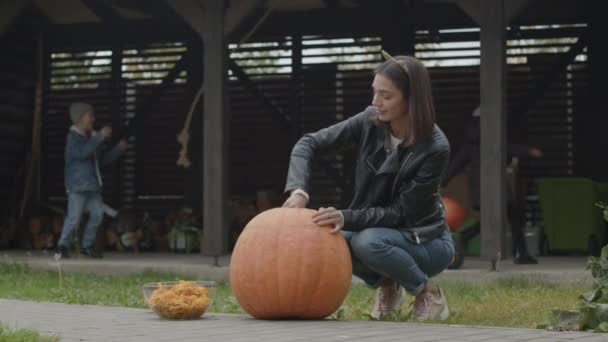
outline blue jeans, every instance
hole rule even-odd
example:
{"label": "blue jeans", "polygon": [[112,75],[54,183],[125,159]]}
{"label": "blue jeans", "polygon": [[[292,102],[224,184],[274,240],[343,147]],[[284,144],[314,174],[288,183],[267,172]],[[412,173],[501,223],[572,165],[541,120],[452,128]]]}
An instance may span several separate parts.
{"label": "blue jeans", "polygon": [[430,277],[438,274],[447,268],[454,254],[454,247],[451,235],[447,229],[436,238],[421,244],[411,241],[399,230],[388,228],[368,228],[358,232],[341,231],[349,246],[352,258],[354,275],[362,279],[368,286],[377,287],[382,278],[387,278],[395,280],[411,294],[416,295],[420,293]]}
{"label": "blue jeans", "polygon": [[68,192],[68,203],[67,214],[64,223],[61,236],[58,243],[58,246],[66,248],[70,247],[72,236],[85,208],[86,208],[89,214],[89,218],[83,233],[82,244],[82,248],[92,248],[96,239],[97,229],[103,218],[103,202],[100,192]]}

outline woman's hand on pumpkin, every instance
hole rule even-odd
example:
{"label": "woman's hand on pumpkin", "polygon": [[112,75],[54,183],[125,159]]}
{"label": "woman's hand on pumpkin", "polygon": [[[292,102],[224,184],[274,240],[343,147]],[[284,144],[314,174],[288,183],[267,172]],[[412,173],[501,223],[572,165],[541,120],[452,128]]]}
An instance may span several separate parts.
{"label": "woman's hand on pumpkin", "polygon": [[289,198],[285,201],[282,207],[291,208],[304,208],[306,207],[308,203],[308,199],[300,192],[292,192],[292,193]]}
{"label": "woman's hand on pumpkin", "polygon": [[326,208],[321,207],[313,217],[313,222],[319,226],[323,226],[330,225],[335,227],[329,233],[336,233],[340,231],[344,226],[344,218],[342,212],[332,207]]}

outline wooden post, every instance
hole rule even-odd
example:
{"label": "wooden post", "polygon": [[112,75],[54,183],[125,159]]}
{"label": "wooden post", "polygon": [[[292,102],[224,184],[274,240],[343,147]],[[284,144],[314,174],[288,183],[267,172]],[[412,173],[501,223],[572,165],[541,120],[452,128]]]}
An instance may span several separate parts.
{"label": "wooden post", "polygon": [[608,74],[608,67],[605,62],[608,57],[608,49],[605,43],[605,31],[608,27],[602,11],[598,2],[589,2],[587,6],[589,15],[588,40],[588,58],[589,78],[588,93],[575,93],[573,122],[574,136],[574,174],[579,177],[586,177],[601,181],[608,181],[608,160],[604,157],[607,153],[601,152],[608,144],[608,134],[605,133],[608,126],[608,117],[605,113],[605,103],[603,85]]}
{"label": "wooden post", "polygon": [[302,135],[301,122],[301,96],[300,89],[302,82],[302,36],[298,33],[294,33],[292,36],[292,71],[290,85],[290,99],[289,103],[292,127],[291,138],[291,145],[295,144]]}
{"label": "wooden post", "polygon": [[481,52],[480,78],[481,118],[481,177],[481,255],[484,260],[496,261],[505,255],[504,236],[504,228],[507,222],[506,215],[506,181],[505,177],[506,151],[506,140],[505,83],[505,36],[504,13],[504,0],[485,0],[480,2],[480,10],[481,32],[480,36]]}
{"label": "wooden post", "polygon": [[31,0],[7,0],[3,1],[0,1],[0,36],[2,36],[9,28],[13,22],[30,4]]}
{"label": "wooden post", "polygon": [[210,0],[205,3],[203,41],[204,39],[204,84],[208,85],[204,94],[203,118],[203,209],[204,247],[203,254],[211,256],[220,256],[228,253],[228,214],[227,210],[228,194],[227,188],[228,171],[226,158],[228,151],[226,136],[229,122],[225,114],[226,49],[224,35],[225,0]]}
{"label": "wooden post", "polygon": [[203,82],[205,86],[202,127],[202,166],[203,172],[202,201],[204,238],[202,255],[220,256],[228,253],[228,245],[229,223],[227,206],[229,198],[228,182],[229,176],[228,162],[229,144],[229,117],[226,108],[226,96],[227,92],[226,81],[227,74],[225,36],[239,30],[239,27],[247,17],[264,6],[265,0],[239,1],[231,4],[230,8],[226,10],[227,0],[173,0],[166,3],[177,13],[201,36],[204,44],[203,61],[204,69]]}
{"label": "wooden post", "polygon": [[[121,101],[123,93],[122,80],[122,52],[123,46],[121,43],[117,43],[113,48],[112,55],[112,77],[113,87],[112,89],[113,97],[110,115],[111,115],[111,124],[115,131],[122,126],[121,105]],[[116,208],[121,208],[123,204],[122,201],[122,183],[121,174],[122,164],[124,159],[121,158],[113,167],[113,188],[112,205]]]}
{"label": "wooden post", "polygon": [[389,6],[381,9],[381,16],[387,18],[384,23],[382,29],[382,48],[392,55],[407,55],[414,56],[415,52],[415,20],[416,12],[420,7],[420,0],[413,0],[404,2],[391,2]]}

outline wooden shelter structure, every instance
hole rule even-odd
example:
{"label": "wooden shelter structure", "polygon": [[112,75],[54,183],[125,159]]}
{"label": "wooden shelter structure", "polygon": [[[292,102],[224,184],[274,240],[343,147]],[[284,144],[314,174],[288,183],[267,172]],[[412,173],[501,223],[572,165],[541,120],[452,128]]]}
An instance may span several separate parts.
{"label": "wooden shelter structure", "polygon": [[[431,72],[439,124],[449,136],[454,151],[462,142],[464,125],[478,103],[485,114],[481,119],[482,165],[482,256],[492,260],[503,247],[506,201],[504,180],[507,129],[514,140],[542,147],[546,156],[523,170],[528,176],[578,176],[605,179],[608,175],[608,162],[603,151],[608,145],[608,115],[604,114],[601,87],[606,71],[606,47],[600,37],[607,30],[597,1],[565,0],[216,0],[1,0],[0,9],[0,177],[2,216],[15,215],[28,176],[32,181],[27,192],[35,201],[63,205],[63,147],[68,124],[67,106],[76,100],[92,102],[100,122],[111,123],[120,135],[131,136],[132,148],[118,167],[105,173],[105,197],[113,205],[154,212],[189,201],[201,207],[204,219],[206,255],[228,254],[228,202],[232,195],[283,187],[290,148],[300,135],[356,114],[370,102],[371,69],[381,60],[380,50],[415,56],[424,61]],[[351,196],[352,155],[346,154],[321,161],[314,172],[313,204],[344,206]],[[174,165],[180,148],[175,139],[197,92],[204,84],[204,93],[194,115],[191,129],[190,154],[194,164],[188,171]],[[528,205],[528,220],[540,220],[532,186]]]}

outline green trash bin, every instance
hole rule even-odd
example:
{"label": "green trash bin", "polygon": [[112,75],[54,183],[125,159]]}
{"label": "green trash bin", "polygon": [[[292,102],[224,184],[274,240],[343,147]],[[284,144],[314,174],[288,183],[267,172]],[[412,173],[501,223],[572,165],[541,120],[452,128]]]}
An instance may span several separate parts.
{"label": "green trash bin", "polygon": [[583,252],[591,254],[598,254],[601,247],[606,240],[606,227],[603,221],[601,209],[595,205],[600,199],[600,191],[596,182],[586,178],[576,178],[544,178],[538,179],[538,189],[540,204],[543,216],[544,225],[543,248],[547,252]]}
{"label": "green trash bin", "polygon": [[[476,234],[474,237],[464,243],[465,256],[473,256],[480,257],[480,234]],[[479,225],[479,220],[471,217],[465,220],[463,224],[458,228],[458,232],[463,233],[470,229],[474,226]]]}
{"label": "green trash bin", "polygon": [[[467,241],[464,237],[467,230],[478,223],[478,220],[474,218],[468,218],[463,223],[456,231],[452,231],[451,233],[455,248],[455,254],[454,258],[448,267],[450,269],[458,269],[463,265],[465,256],[480,256],[479,234],[477,234],[471,239]],[[471,234],[467,234],[468,237]]]}
{"label": "green trash bin", "polygon": [[608,205],[608,182],[596,182],[596,186],[598,197],[598,201],[603,202]]}
{"label": "green trash bin", "polygon": [[[598,196],[599,200],[605,207],[608,206],[608,182],[598,182],[596,184],[598,192]],[[608,210],[607,210],[603,212],[603,213],[606,229],[608,229]],[[608,236],[608,231],[607,234]]]}

